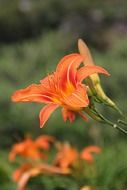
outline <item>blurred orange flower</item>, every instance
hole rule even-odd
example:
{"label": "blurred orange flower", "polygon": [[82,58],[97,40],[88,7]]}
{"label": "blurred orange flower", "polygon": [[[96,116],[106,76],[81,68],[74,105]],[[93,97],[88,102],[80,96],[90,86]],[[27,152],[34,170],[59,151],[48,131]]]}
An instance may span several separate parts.
{"label": "blurred orange flower", "polygon": [[93,163],[94,159],[93,157],[93,153],[97,153],[97,154],[101,152],[101,148],[97,146],[89,146],[85,148],[81,151],[80,156],[80,158],[85,160],[89,163]]}
{"label": "blurred orange flower", "polygon": [[39,149],[48,150],[50,145],[49,143],[54,141],[54,137],[46,135],[41,135],[43,136],[39,136],[36,140],[33,140],[29,137],[28,137],[23,141],[19,143],[14,144],[11,151],[9,155],[9,160],[14,161],[16,155],[19,155],[23,157],[28,157],[34,159],[43,158],[41,157],[45,158],[46,156],[46,154],[41,152],[41,150]]}
{"label": "blurred orange flower", "polygon": [[44,156],[40,151],[34,141],[30,138],[26,138],[25,140],[19,143],[14,144],[11,151],[9,155],[9,160],[13,161],[14,160],[16,155],[19,155],[23,157],[28,157],[33,159],[37,159],[42,157]]}
{"label": "blurred orange flower", "polygon": [[72,123],[74,121],[75,117],[75,113],[79,113],[86,121],[86,118],[81,111],[81,110],[89,105],[89,100],[87,94],[87,88],[83,83],[82,85],[82,81],[90,75],[94,73],[102,73],[108,75],[107,71],[101,67],[97,66],[84,66],[80,68],[79,67],[83,61],[83,57],[79,54],[75,53],[73,53],[62,58],[57,67],[55,72],[52,74],[47,76],[47,77],[40,81],[40,84],[33,84],[24,89],[17,90],[12,96],[12,101],[17,102],[31,102],[44,103],[48,104],[41,110],[39,117],[40,117],[40,127],[43,127],[46,122],[54,110],[56,110],[59,106],[63,107],[62,112],[63,118],[65,122],[68,118]]}
{"label": "blurred orange flower", "polygon": [[32,177],[34,177],[40,174],[67,174],[69,173],[69,169],[63,170],[57,167],[48,165],[49,164],[43,164],[45,163],[36,165],[33,164],[33,165],[29,163],[26,163],[24,164],[19,168],[14,171],[12,177],[15,182],[17,182],[18,188],[18,190],[25,190],[26,184],[27,186],[28,180]]}
{"label": "blurred orange flower", "polygon": [[59,168],[65,169],[70,168],[68,167],[72,166],[73,163],[77,160],[78,156],[78,151],[74,148],[69,145],[71,144],[65,143],[64,144],[58,143],[57,145],[58,153],[56,155],[56,159],[55,157],[54,163],[55,165],[61,167]]}

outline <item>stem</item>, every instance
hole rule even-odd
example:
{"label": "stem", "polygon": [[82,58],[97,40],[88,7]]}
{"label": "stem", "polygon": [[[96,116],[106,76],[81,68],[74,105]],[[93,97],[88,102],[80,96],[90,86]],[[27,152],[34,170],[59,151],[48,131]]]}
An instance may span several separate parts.
{"label": "stem", "polygon": [[[106,118],[100,113],[95,108],[94,111],[102,119],[102,121],[106,122],[108,124],[113,127],[116,128],[116,126],[117,124],[115,124]],[[114,126],[115,126],[115,127]]]}
{"label": "stem", "polygon": [[124,133],[125,134],[127,134],[127,130],[124,129],[117,125],[116,126],[115,128]]}
{"label": "stem", "polygon": [[[108,124],[114,128],[117,129],[125,134],[127,134],[127,130],[124,129],[119,126],[118,125],[118,124],[112,122],[106,118],[94,108],[94,110],[93,110],[102,120],[104,122],[107,124]],[[121,120],[118,121],[121,122],[121,121],[124,122],[125,125],[125,122]],[[127,123],[126,122],[126,124],[127,124]]]}
{"label": "stem", "polygon": [[117,122],[127,126],[127,122],[120,119],[119,118]]}

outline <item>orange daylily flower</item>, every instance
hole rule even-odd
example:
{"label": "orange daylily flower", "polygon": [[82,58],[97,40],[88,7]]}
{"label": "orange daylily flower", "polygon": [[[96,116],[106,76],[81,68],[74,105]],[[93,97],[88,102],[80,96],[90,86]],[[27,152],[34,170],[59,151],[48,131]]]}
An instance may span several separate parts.
{"label": "orange daylily flower", "polygon": [[85,148],[81,151],[80,156],[80,158],[87,161],[89,163],[93,163],[94,159],[92,154],[94,153],[98,153],[97,154],[101,152],[101,148],[97,146],[89,146]]}
{"label": "orange daylily flower", "polygon": [[68,174],[71,172],[68,169],[64,170],[61,169],[55,166],[51,166],[47,164],[43,163],[44,164],[33,165],[29,163],[26,163],[24,164],[13,172],[12,177],[15,182],[17,182],[18,188],[18,190],[25,190],[25,188],[30,178],[33,177],[37,176],[37,175],[46,173],[47,174]]}
{"label": "orange daylily flower", "polygon": [[34,159],[43,158],[41,157],[46,157],[46,155],[40,151],[40,144],[38,148],[38,144],[33,141],[30,137],[27,137],[25,140],[19,143],[14,144],[11,151],[9,155],[9,159],[10,161],[14,161],[14,160],[17,154],[18,155],[19,155],[23,157],[28,157]]}
{"label": "orange daylily flower", "polygon": [[69,168],[78,158],[78,151],[74,148],[69,145],[71,144],[66,143],[62,144],[58,143],[57,145],[58,153],[56,155],[56,159],[55,157],[54,163],[55,165],[61,167],[59,168],[65,169]]}
{"label": "orange daylily flower", "polygon": [[55,72],[54,73],[47,76],[47,77],[40,81],[40,84],[33,84],[24,89],[17,90],[12,96],[12,101],[17,102],[32,102],[43,103],[47,104],[40,112],[40,127],[43,127],[46,122],[54,110],[55,110],[60,106],[63,108],[62,113],[64,121],[68,119],[72,122],[75,118],[75,113],[79,113],[86,121],[86,118],[81,111],[83,111],[81,110],[89,105],[89,101],[87,93],[87,86],[82,83],[82,81],[90,75],[96,73],[102,73],[108,75],[109,75],[107,71],[101,67],[97,66],[89,66],[89,65],[79,68],[84,59],[81,55],[77,53],[73,53],[66,56],[62,58],[57,67]]}

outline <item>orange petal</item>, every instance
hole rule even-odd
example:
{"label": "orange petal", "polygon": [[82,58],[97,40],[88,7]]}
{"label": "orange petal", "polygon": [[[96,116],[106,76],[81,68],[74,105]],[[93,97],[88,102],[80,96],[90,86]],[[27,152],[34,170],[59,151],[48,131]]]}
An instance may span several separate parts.
{"label": "orange petal", "polygon": [[27,172],[23,174],[20,179],[18,183],[18,190],[25,190],[26,188],[26,186],[30,177],[31,177],[29,172]]}
{"label": "orange petal", "polygon": [[60,106],[56,104],[49,104],[47,105],[41,110],[39,115],[40,121],[40,127],[42,128],[46,122],[47,121],[54,110]]}
{"label": "orange petal", "polygon": [[70,96],[66,97],[66,99],[64,101],[65,105],[67,106],[69,110],[73,110],[76,111],[81,109],[79,108],[87,107],[89,103],[89,100],[87,94],[87,88],[83,85],[78,85],[77,88]]}
{"label": "orange petal", "polygon": [[77,73],[77,81],[82,82],[82,80],[83,80],[89,76],[95,73],[101,73],[109,76],[109,74],[104,68],[97,66],[85,66],[81,68],[80,68]]}
{"label": "orange petal", "polygon": [[9,159],[10,161],[14,161],[17,154],[19,154],[24,151],[24,143],[17,143],[13,145],[12,149],[9,154]]}
{"label": "orange petal", "polygon": [[85,148],[84,148],[80,154],[81,159],[83,159],[90,163],[92,163],[94,161],[94,157],[93,157],[92,153],[97,153],[97,154],[101,152],[101,148],[97,146],[89,146]]}
{"label": "orange petal", "polygon": [[43,79],[41,80],[40,81],[41,85],[42,84],[47,88],[49,88],[49,77],[50,77],[54,76],[52,75],[53,74],[49,75]]}
{"label": "orange petal", "polygon": [[56,81],[55,77],[55,73],[53,74],[51,74],[44,78],[45,79],[40,80],[41,83],[45,90],[51,90],[53,88],[54,84]]}
{"label": "orange petal", "polygon": [[18,183],[18,190],[24,190],[27,188],[25,188],[30,178],[36,176],[41,173],[41,172],[40,168],[35,168],[37,167],[33,168],[35,167],[32,168],[29,170],[23,173],[23,174],[19,180]]}
{"label": "orange petal", "polygon": [[77,69],[83,60],[82,56],[80,54],[74,53],[72,54],[70,54],[64,57],[63,58],[59,63],[56,70],[58,76],[59,84],[60,87],[64,88],[66,87],[66,83],[73,83],[71,84],[75,85],[75,80]]}
{"label": "orange petal", "polygon": [[26,163],[22,165],[17,169],[13,172],[12,177],[15,182],[18,182],[20,178],[23,174],[24,173],[29,170],[32,166],[28,163]]}
{"label": "orange petal", "polygon": [[86,152],[95,153],[100,153],[102,149],[98,146],[97,146],[92,145],[87,147],[83,150]]}
{"label": "orange petal", "polygon": [[28,147],[32,147],[33,142],[31,138],[27,138],[21,142],[17,143],[16,143],[13,145],[11,150],[9,154],[9,159],[10,161],[14,161],[17,154],[18,155],[25,155],[23,154],[27,151],[24,151],[27,149],[28,151]]}
{"label": "orange petal", "polygon": [[93,156],[89,153],[88,153],[84,155],[82,153],[81,158],[82,159],[88,162],[89,163],[93,163],[94,161],[94,160]]}
{"label": "orange petal", "polygon": [[56,155],[54,162],[54,164],[60,167],[61,168],[69,168],[69,166],[70,166],[77,160],[78,156],[78,151],[74,148],[69,145],[71,144],[65,143],[63,144],[58,144],[58,153]]}
{"label": "orange petal", "polygon": [[39,136],[35,141],[35,144],[38,145],[36,146],[45,150],[49,150],[50,147],[50,143],[52,143],[56,140],[55,139],[53,136],[47,135],[43,135]]}
{"label": "orange petal", "polygon": [[72,122],[75,120],[75,113],[72,111],[68,110],[65,108],[63,108],[62,111],[62,115],[65,122],[66,122],[68,118],[69,119],[71,123]]}
{"label": "orange petal", "polygon": [[12,98],[11,96],[13,102],[38,102],[47,103],[52,102],[51,99],[51,97],[45,94],[47,93],[41,84],[39,85],[33,84],[24,89],[17,90],[12,96]]}

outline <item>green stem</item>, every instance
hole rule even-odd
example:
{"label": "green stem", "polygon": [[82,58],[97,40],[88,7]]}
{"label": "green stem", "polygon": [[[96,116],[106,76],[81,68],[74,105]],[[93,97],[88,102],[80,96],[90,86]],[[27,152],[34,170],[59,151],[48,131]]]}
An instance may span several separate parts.
{"label": "green stem", "polygon": [[122,124],[126,126],[127,126],[127,122],[120,119],[119,118],[117,122]]}
{"label": "green stem", "polygon": [[[102,120],[104,123],[108,124],[114,128],[119,130],[120,131],[126,134],[127,134],[127,130],[126,130],[122,128],[117,124],[112,122],[106,118],[94,108],[94,110],[93,110],[96,115],[97,113],[97,117],[98,115]],[[121,121],[121,120],[120,119],[120,121]]]}

